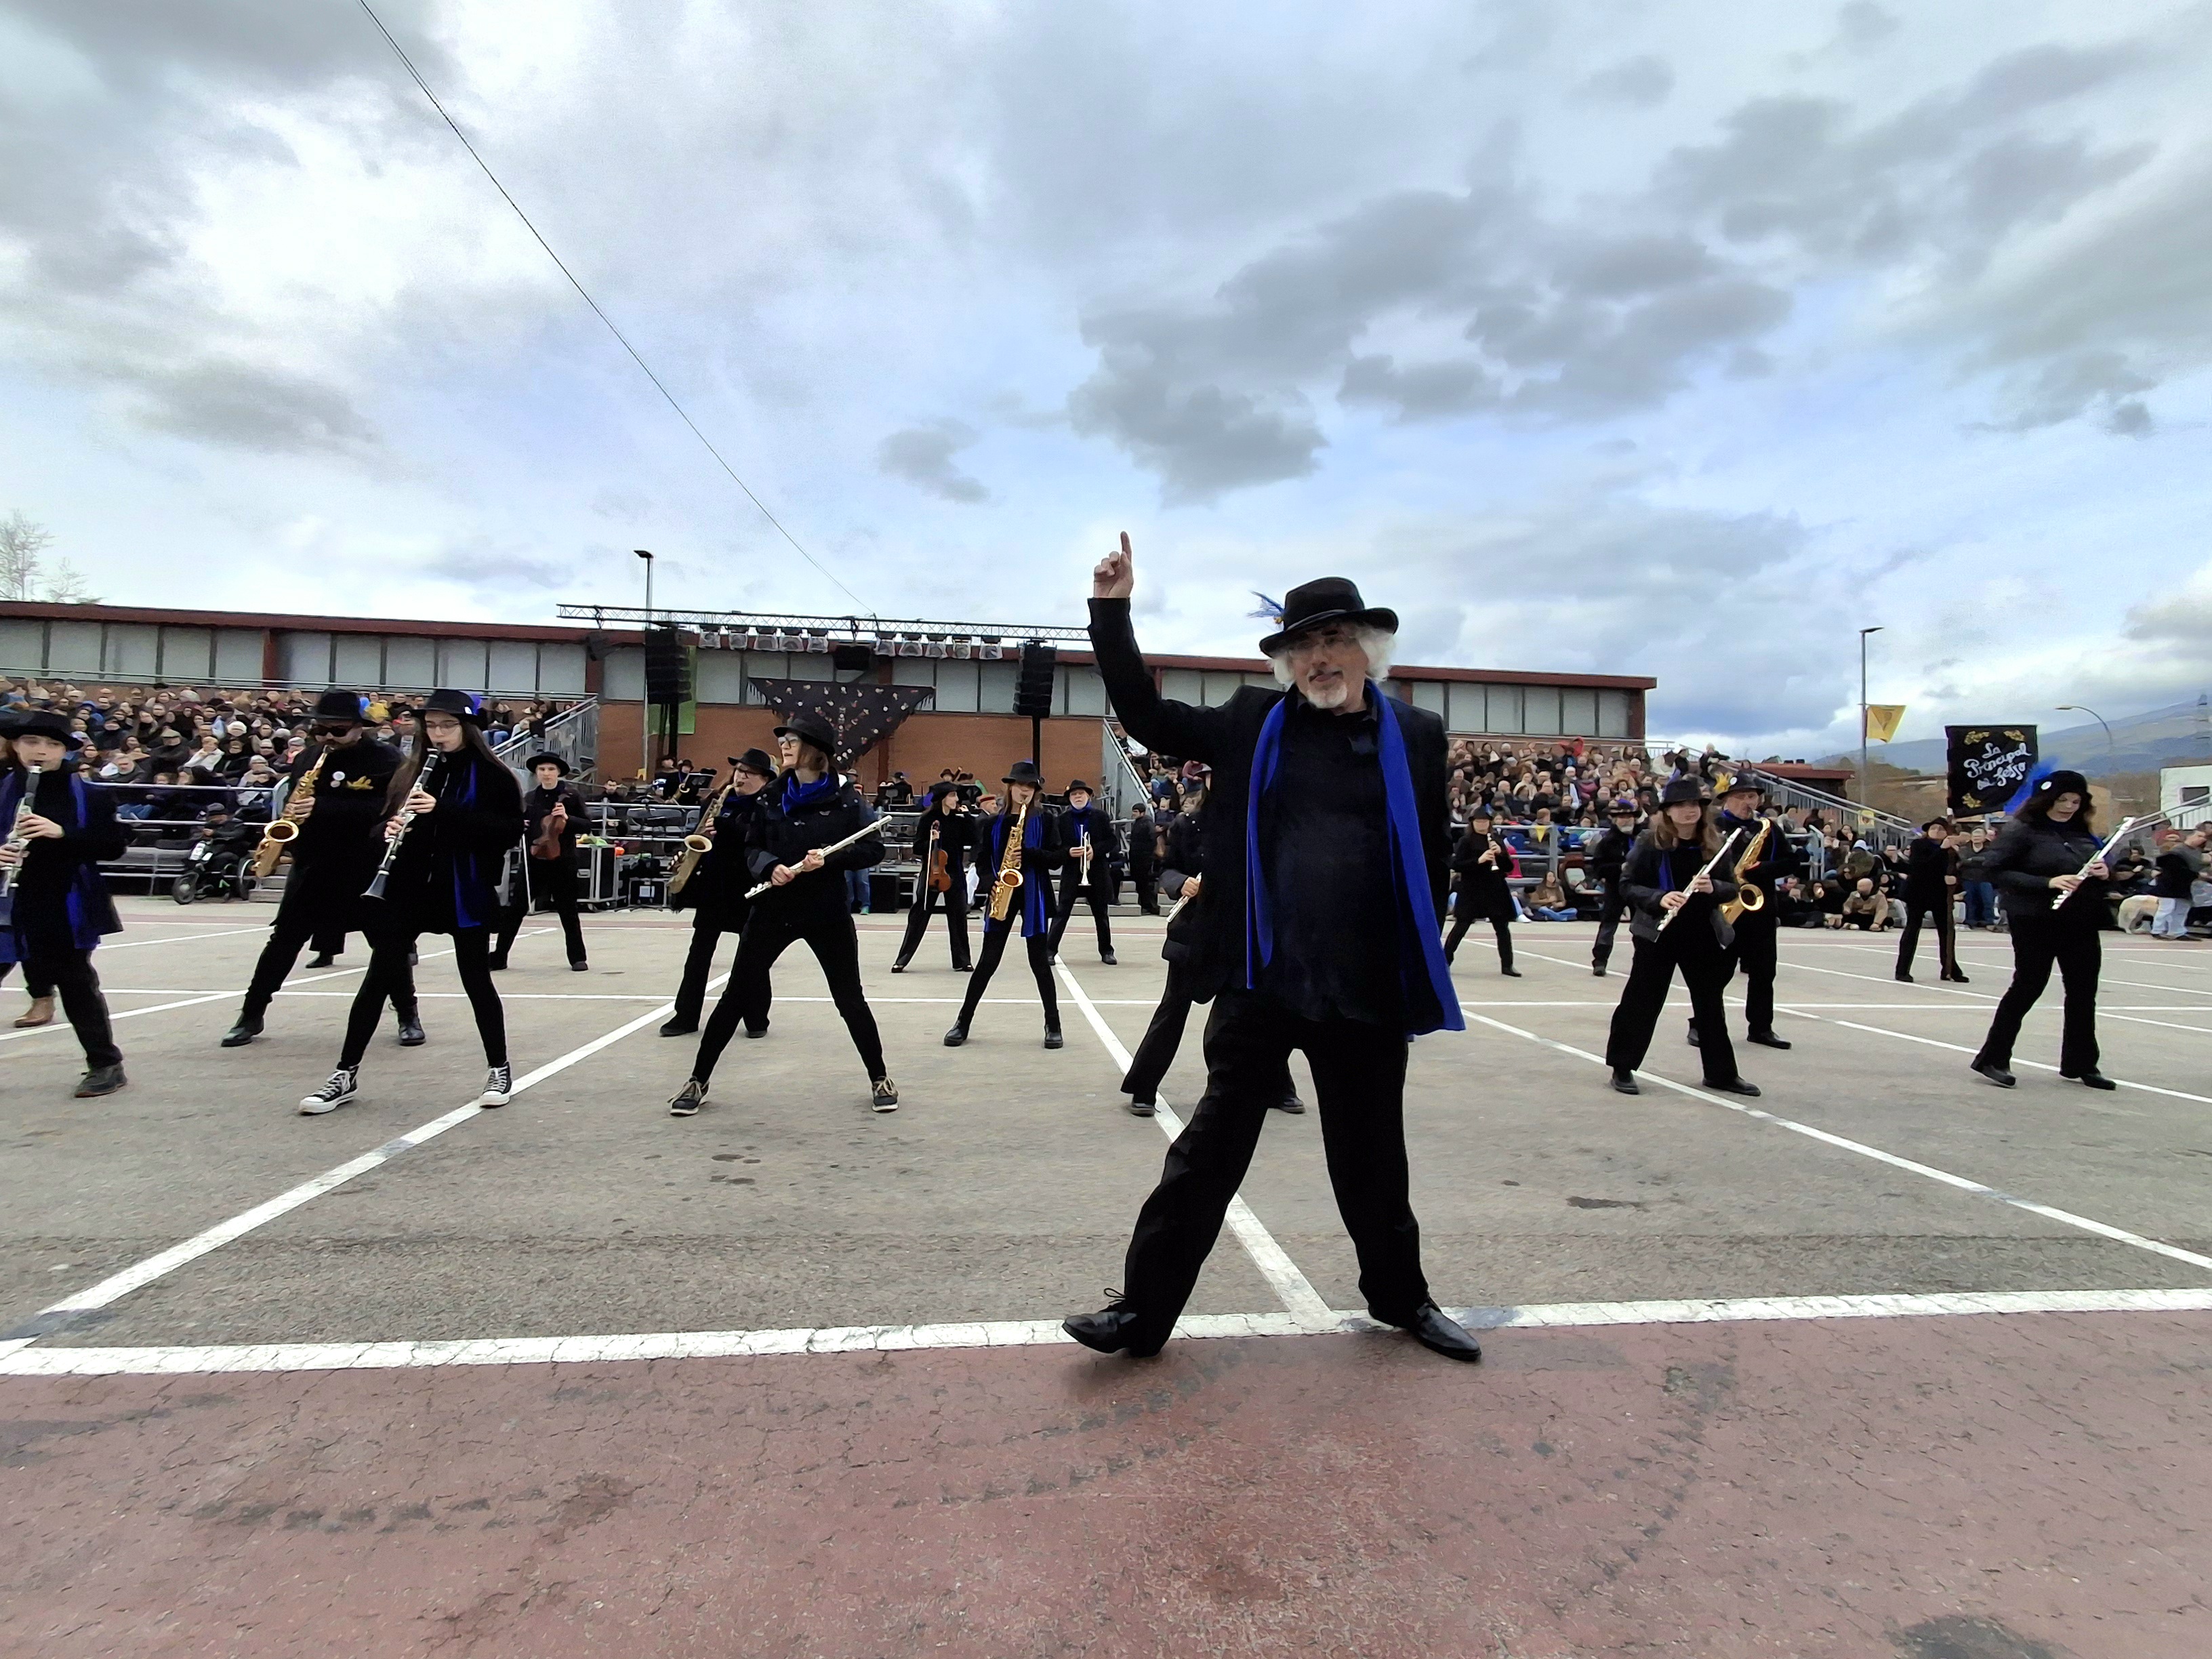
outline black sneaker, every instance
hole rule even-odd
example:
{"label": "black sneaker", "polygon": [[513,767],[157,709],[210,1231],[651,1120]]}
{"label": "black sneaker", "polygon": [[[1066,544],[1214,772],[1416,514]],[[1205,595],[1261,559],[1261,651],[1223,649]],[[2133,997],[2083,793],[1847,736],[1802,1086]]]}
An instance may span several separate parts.
{"label": "black sneaker", "polygon": [[2062,1070],[2060,1075],[2063,1079],[2078,1081],[2093,1089],[2108,1091],[2116,1089],[2118,1085],[2114,1081],[2094,1069],[2078,1073]]}
{"label": "black sneaker", "polygon": [[896,1110],[899,1104],[899,1095],[894,1080],[887,1076],[873,1080],[872,1086],[872,1107],[876,1112],[884,1113]]}
{"label": "black sneaker", "polygon": [[686,1117],[697,1115],[709,1087],[706,1082],[695,1078],[688,1080],[678,1095],[670,1101],[668,1109],[672,1116]]}
{"label": "black sneaker", "polygon": [[260,1017],[242,1015],[220,1041],[220,1047],[234,1048],[246,1045],[263,1031],[263,1021]]}
{"label": "black sneaker", "polygon": [[301,1100],[297,1109],[300,1115],[320,1115],[327,1113],[354,1098],[358,1093],[358,1067],[337,1069],[321,1088]]}
{"label": "black sneaker", "polygon": [[1747,1039],[1749,1042],[1781,1050],[1788,1050],[1794,1045],[1788,1040],[1781,1039],[1771,1030],[1765,1031],[1750,1033]]}
{"label": "black sneaker", "polygon": [[504,1106],[511,1097],[513,1088],[511,1067],[502,1065],[489,1068],[486,1084],[483,1090],[472,1103],[483,1109],[493,1109]]}
{"label": "black sneaker", "polygon": [[[84,1074],[73,1094],[77,1099],[103,1097],[117,1091],[126,1085],[128,1080],[119,1061],[114,1064],[93,1067]],[[2113,1086],[2092,1074],[2093,1086]]]}
{"label": "black sneaker", "polygon": [[1628,1095],[1640,1095],[1640,1087],[1632,1071],[1626,1068],[1616,1067],[1612,1070],[1610,1081],[1612,1088],[1620,1092]]}
{"label": "black sneaker", "polygon": [[1148,1097],[1141,1098],[1133,1097],[1127,1102],[1127,1109],[1130,1115],[1143,1118],[1153,1118],[1156,1115],[1157,1107],[1155,1099]]}
{"label": "black sneaker", "polygon": [[696,1034],[699,1029],[697,1023],[678,1017],[671,1019],[659,1028],[659,1035],[663,1037],[676,1037]]}
{"label": "black sneaker", "polygon": [[1593,965],[1592,972],[1595,977],[1606,977],[1607,974],[1607,969],[1606,965],[1601,963]]}

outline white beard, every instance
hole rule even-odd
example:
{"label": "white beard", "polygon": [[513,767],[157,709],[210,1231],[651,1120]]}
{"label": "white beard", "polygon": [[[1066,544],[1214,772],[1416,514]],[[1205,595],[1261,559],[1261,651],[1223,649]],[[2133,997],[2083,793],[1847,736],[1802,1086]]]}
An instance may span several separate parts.
{"label": "white beard", "polygon": [[1341,706],[1348,698],[1349,684],[1340,678],[1332,685],[1322,689],[1303,688],[1312,706],[1321,710],[1333,710]]}

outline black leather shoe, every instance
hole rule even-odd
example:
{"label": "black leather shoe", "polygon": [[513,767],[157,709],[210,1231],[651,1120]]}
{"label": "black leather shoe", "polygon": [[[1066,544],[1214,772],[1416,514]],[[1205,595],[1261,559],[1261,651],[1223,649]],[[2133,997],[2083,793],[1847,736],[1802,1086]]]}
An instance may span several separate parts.
{"label": "black leather shoe", "polygon": [[2117,1085],[2113,1080],[2096,1071],[2093,1070],[2083,1073],[2076,1074],[2062,1072],[2061,1076],[2069,1080],[2075,1080],[2092,1089],[2105,1091],[2116,1090]]}
{"label": "black leather shoe", "polygon": [[411,1047],[422,1046],[427,1040],[425,1032],[417,1015],[401,1019],[398,1030],[398,1040],[400,1046]]}
{"label": "black leather shoe", "polygon": [[1607,974],[1607,968],[1603,964],[1594,964],[1592,971],[1595,977],[1606,977]]}
{"label": "black leather shoe", "polygon": [[263,1031],[263,1020],[258,1017],[241,1016],[220,1041],[220,1046],[229,1048],[245,1046]]}
{"label": "black leather shoe", "polygon": [[1778,1049],[1787,1050],[1794,1045],[1789,1041],[1779,1038],[1772,1030],[1749,1034],[1747,1040],[1753,1043]]}
{"label": "black leather shoe", "polygon": [[486,964],[488,971],[505,971],[508,966],[507,959],[503,956],[493,956],[489,958]]}
{"label": "black leather shoe", "polygon": [[1304,1115],[1307,1109],[1304,1103],[1296,1094],[1292,1093],[1274,1103],[1273,1109],[1289,1115]]}
{"label": "black leather shoe", "polygon": [[1064,1047],[1064,1035],[1059,1028],[1048,1028],[1044,1034],[1042,1047],[1048,1050],[1059,1049]]}
{"label": "black leather shoe", "polygon": [[949,1048],[957,1048],[964,1044],[969,1036],[966,1024],[956,1023],[944,1033],[943,1045]]}
{"label": "black leather shoe", "polygon": [[1423,1304],[1407,1322],[1385,1321],[1409,1332],[1423,1346],[1455,1360],[1470,1363],[1480,1360],[1481,1352],[1476,1339],[1431,1301]]}
{"label": "black leather shoe", "polygon": [[1519,969],[1508,965],[1501,967],[1500,972],[1503,976],[1517,977],[1522,976]]}
{"label": "black leather shoe", "polygon": [[1156,1115],[1156,1101],[1151,1098],[1139,1098],[1133,1097],[1127,1103],[1127,1109],[1132,1115],[1145,1118],[1153,1118]]}
{"label": "black leather shoe", "polygon": [[316,970],[328,969],[333,966],[336,959],[334,955],[330,953],[321,953],[312,957],[305,965],[307,970]]}
{"label": "black leather shoe", "polygon": [[1950,982],[1959,984],[1971,983],[1969,977],[1961,972],[1955,970],[1942,977]]}
{"label": "black leather shoe", "polygon": [[1706,1081],[1705,1087],[1717,1092],[1729,1093],[1749,1097],[1757,1097],[1762,1093],[1757,1086],[1738,1077],[1724,1082]]}
{"label": "black leather shoe", "polygon": [[1063,1329],[1078,1342],[1103,1354],[1127,1352],[1132,1358],[1148,1358],[1158,1355],[1164,1342],[1139,1342],[1132,1339],[1139,1316],[1130,1310],[1110,1308],[1091,1314],[1073,1316],[1063,1321]]}
{"label": "black leather shoe", "polygon": [[894,975],[902,974],[906,970],[908,964],[906,961],[902,959],[894,962],[890,970]]}
{"label": "black leather shoe", "polygon": [[1697,1027],[1692,1024],[1686,1028],[1686,1039],[1688,1045],[1695,1048],[1700,1046],[1700,1038]]}
{"label": "black leather shoe", "polygon": [[663,1037],[676,1037],[696,1034],[699,1029],[697,1023],[678,1017],[670,1019],[659,1029],[659,1035]]}
{"label": "black leather shoe", "polygon": [[769,1024],[765,1022],[757,1028],[750,1026],[744,1027],[744,1035],[749,1039],[758,1040],[765,1037],[769,1029]]}
{"label": "black leather shoe", "polygon": [[581,972],[588,971],[588,961],[580,959],[573,961],[568,964],[572,971]]}
{"label": "black leather shoe", "polygon": [[2008,1089],[2015,1086],[2016,1079],[2011,1072],[1992,1063],[1978,1060],[1971,1062],[1971,1069],[1997,1086]]}
{"label": "black leather shoe", "polygon": [[1114,951],[1109,949],[1102,951],[1101,955],[1101,961],[1103,965],[1118,965],[1117,959]]}
{"label": "black leather shoe", "polygon": [[1640,1088],[1632,1070],[1625,1068],[1614,1067],[1612,1072],[1610,1081],[1612,1088],[1620,1092],[1628,1095],[1640,1095]]}
{"label": "black leather shoe", "polygon": [[84,1098],[102,1097],[117,1091],[126,1085],[127,1079],[120,1062],[111,1065],[94,1067],[87,1072],[74,1091],[75,1097]]}
{"label": "black leather shoe", "polygon": [[1895,973],[1894,977],[1898,982],[1911,983],[1916,982],[1911,974],[1901,970]]}

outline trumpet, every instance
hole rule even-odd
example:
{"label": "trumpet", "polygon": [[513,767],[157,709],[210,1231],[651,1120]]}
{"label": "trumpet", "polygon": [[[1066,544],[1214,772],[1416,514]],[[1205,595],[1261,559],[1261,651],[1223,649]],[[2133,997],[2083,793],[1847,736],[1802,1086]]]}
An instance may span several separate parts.
{"label": "trumpet", "polygon": [[[1692,885],[1698,878],[1709,876],[1726,859],[1742,833],[1740,829],[1731,831],[1711,859],[1700,867],[1692,881]],[[1686,903],[1666,913],[1661,919],[1655,932],[1661,934],[1687,908]]]}
{"label": "trumpet", "polygon": [[[387,881],[410,825],[417,815],[412,809],[403,808],[396,817],[397,830],[388,837],[383,854],[363,896],[380,899],[385,898]],[[427,790],[443,752],[433,748],[426,752],[422,764],[412,786],[416,790]]]}
{"label": "trumpet", "polygon": [[991,892],[988,912],[991,921],[1006,921],[1018,890],[1023,885],[1024,877],[1021,866],[1025,823],[1030,806],[1024,802],[1010,826],[1000,864]]}
{"label": "trumpet", "polygon": [[269,824],[252,858],[252,872],[258,879],[270,876],[289,844],[301,834],[301,824],[294,815],[298,809],[313,802],[318,776],[331,753],[326,745],[307,773],[303,775],[287,801],[284,813]]}

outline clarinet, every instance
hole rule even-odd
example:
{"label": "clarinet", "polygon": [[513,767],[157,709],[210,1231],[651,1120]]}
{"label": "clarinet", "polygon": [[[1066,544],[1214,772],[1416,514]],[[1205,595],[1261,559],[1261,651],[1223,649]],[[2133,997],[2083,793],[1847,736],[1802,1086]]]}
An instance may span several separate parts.
{"label": "clarinet", "polygon": [[[386,884],[409,826],[418,815],[414,810],[403,808],[396,818],[397,832],[388,837],[380,861],[363,896],[380,900],[385,897]],[[431,750],[426,753],[422,768],[412,787],[416,790],[424,789],[435,773],[442,751]]]}

